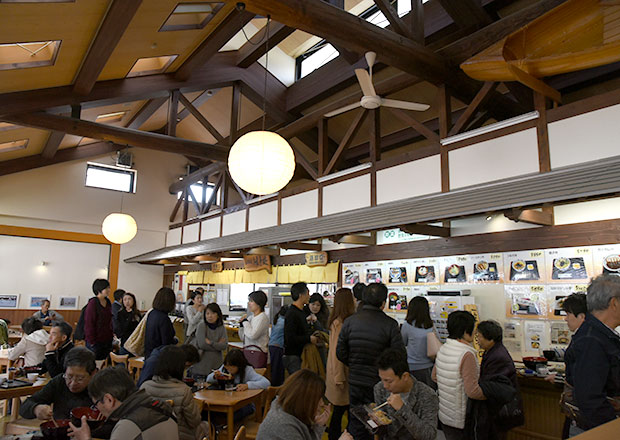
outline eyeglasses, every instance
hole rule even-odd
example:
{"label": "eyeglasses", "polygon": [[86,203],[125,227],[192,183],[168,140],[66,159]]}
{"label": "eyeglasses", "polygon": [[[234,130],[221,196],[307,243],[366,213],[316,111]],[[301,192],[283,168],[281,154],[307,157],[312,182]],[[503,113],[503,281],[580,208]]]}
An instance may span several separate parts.
{"label": "eyeglasses", "polygon": [[85,382],[87,380],[89,376],[77,375],[73,375],[63,374],[63,378],[68,382],[81,383]]}
{"label": "eyeglasses", "polygon": [[103,402],[103,397],[99,399],[98,399],[92,404],[90,408],[93,409],[98,409],[97,406],[98,404]]}

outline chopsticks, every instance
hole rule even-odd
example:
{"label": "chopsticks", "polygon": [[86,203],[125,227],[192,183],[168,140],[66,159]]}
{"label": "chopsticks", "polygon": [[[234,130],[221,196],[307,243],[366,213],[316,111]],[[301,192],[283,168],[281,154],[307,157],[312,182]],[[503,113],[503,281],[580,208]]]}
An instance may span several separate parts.
{"label": "chopsticks", "polygon": [[376,411],[384,406],[388,404],[387,400],[386,402],[385,402],[382,404],[373,408],[373,411]]}
{"label": "chopsticks", "polygon": [[59,426],[54,418],[52,416],[52,421],[54,425],[55,428],[58,428]]}

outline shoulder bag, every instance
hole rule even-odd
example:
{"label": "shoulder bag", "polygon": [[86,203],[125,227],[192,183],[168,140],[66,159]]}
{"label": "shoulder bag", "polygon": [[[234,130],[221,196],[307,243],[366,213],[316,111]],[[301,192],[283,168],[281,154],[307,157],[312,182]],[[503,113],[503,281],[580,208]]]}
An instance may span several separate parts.
{"label": "shoulder bag", "polygon": [[430,331],[432,332],[427,333],[427,357],[434,359],[442,346],[442,343],[436,335],[434,331]]}

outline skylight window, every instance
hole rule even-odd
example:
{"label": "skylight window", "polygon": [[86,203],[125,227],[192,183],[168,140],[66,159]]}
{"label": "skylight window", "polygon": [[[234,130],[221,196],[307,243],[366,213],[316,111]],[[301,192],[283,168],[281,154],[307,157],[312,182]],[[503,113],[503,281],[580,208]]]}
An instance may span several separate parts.
{"label": "skylight window", "polygon": [[[207,184],[205,195],[203,200],[203,187],[202,183],[191,184],[190,188],[192,195],[196,201],[200,204],[204,203],[209,200],[212,194],[214,189],[214,185],[210,183]],[[177,198],[181,198],[183,191],[177,193]]]}
{"label": "skylight window", "polygon": [[172,31],[198,29],[204,28],[223,6],[223,2],[202,2],[200,3],[179,3],[162,26],[159,31]]}
{"label": "skylight window", "polygon": [[127,77],[133,77],[150,75],[162,73],[167,69],[178,56],[179,55],[170,55],[166,56],[139,58],[127,75]]}
{"label": "skylight window", "polygon": [[28,144],[28,139],[21,139],[23,140],[12,141],[8,142],[0,143],[0,153],[3,153],[12,151],[21,150],[26,148]]}
{"label": "skylight window", "polygon": [[38,67],[54,65],[61,44],[61,40],[55,40],[53,41],[25,42],[0,44],[0,70],[9,70]]}
{"label": "skylight window", "polygon": [[120,112],[115,112],[103,114],[97,116],[96,119],[97,122],[117,122],[121,121],[127,112],[128,111],[118,111]]}
{"label": "skylight window", "polygon": [[337,57],[339,54],[335,47],[328,43],[326,43],[319,47],[312,52],[308,52],[301,57],[303,57],[299,64],[299,73],[298,78],[302,78]]}
{"label": "skylight window", "polygon": [[137,171],[132,169],[117,167],[89,162],[87,165],[85,186],[91,187],[119,191],[130,193],[135,193],[136,189]]}

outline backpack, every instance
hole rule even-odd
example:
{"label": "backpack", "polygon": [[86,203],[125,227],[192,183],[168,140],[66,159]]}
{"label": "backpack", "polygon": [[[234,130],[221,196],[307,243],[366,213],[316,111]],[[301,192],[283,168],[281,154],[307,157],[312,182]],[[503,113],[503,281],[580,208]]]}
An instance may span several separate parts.
{"label": "backpack", "polygon": [[87,303],[81,310],[80,316],[75,330],[74,333],[74,340],[85,340],[85,312],[88,305],[93,298],[91,298]]}

